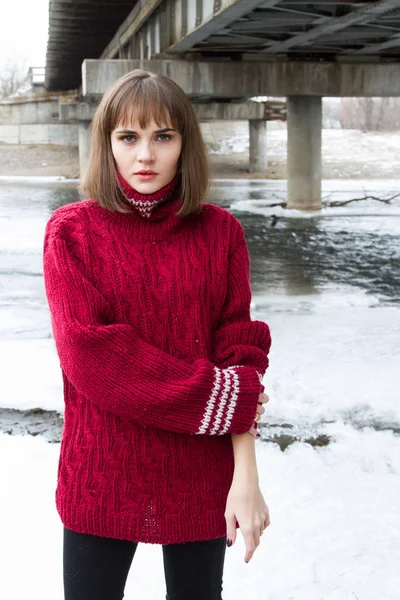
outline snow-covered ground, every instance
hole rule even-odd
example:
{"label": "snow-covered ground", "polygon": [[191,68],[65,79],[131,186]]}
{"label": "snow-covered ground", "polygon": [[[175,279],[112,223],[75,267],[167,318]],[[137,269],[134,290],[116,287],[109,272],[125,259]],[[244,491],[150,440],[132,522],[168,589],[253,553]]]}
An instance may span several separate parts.
{"label": "snow-covered ground", "polygon": [[[357,130],[329,129],[322,129],[322,163],[323,177],[328,179],[371,178],[395,178],[400,179],[400,132],[364,132]],[[231,165],[236,163],[239,168],[248,164],[249,137],[247,122],[235,122],[233,132],[222,125],[218,126],[214,125],[214,136],[210,138],[209,150],[213,163],[218,165],[221,172],[224,164],[229,173],[233,172]],[[267,176],[271,178],[286,177],[287,135],[287,130],[285,126],[275,130],[272,125],[268,124],[267,137],[267,148],[269,167]]]}
{"label": "snow-covered ground", "polygon": [[[356,431],[349,426],[334,424],[327,428],[337,441],[317,450],[298,441],[282,453],[276,445],[257,443],[261,482],[271,513],[271,524],[263,536],[261,544],[249,564],[244,564],[244,545],[241,538],[227,552],[224,585],[224,600],[239,600],[252,597],[256,600],[399,600],[400,528],[398,517],[400,492],[400,440],[388,432]],[[62,600],[62,528],[55,509],[53,499],[59,445],[51,445],[39,438],[7,436],[0,434],[0,478],[3,483],[0,489],[0,528],[2,541],[0,547],[0,596],[8,600],[25,600],[29,598],[44,600]],[[141,545],[133,561],[126,588],[126,599],[147,600],[164,598],[164,585],[161,550],[158,546]]]}
{"label": "snow-covered ground", "polygon": [[[400,507],[400,310],[393,297],[389,305],[354,285],[315,288],[311,291],[290,289],[290,273],[282,272],[281,286],[255,293],[253,300],[253,317],[269,322],[273,338],[270,367],[264,381],[271,398],[264,421],[300,439],[283,452],[277,444],[256,441],[261,484],[271,515],[271,522],[252,561],[244,563],[244,546],[240,533],[236,545],[227,550],[223,600],[241,600],[246,597],[262,600],[400,600],[400,528],[398,516]],[[31,188],[23,201],[0,195],[0,254],[4,266],[0,271],[1,306],[0,317],[0,406],[24,409],[38,407],[63,411],[61,378],[44,301],[41,273],[41,245],[45,222],[53,205],[52,191]],[[11,437],[0,433],[0,598],[7,600],[62,600],[62,528],[54,503],[59,444],[50,444],[40,437]],[[329,236],[336,227],[355,233],[368,242],[372,230],[385,241],[385,252],[392,247],[392,261],[398,261],[399,207],[370,203],[363,208],[329,209],[318,217],[318,227]],[[234,182],[218,181],[218,198],[230,197],[235,215],[260,215],[260,232],[271,214],[283,218],[266,200],[266,193],[285,194],[284,182]],[[165,598],[161,548],[141,545],[133,562],[126,589],[125,599],[147,600]],[[393,182],[374,184],[336,182],[323,185],[326,195],[335,190],[356,196],[362,191],[378,191],[381,196],[393,190]],[[317,448],[301,440],[317,434],[328,436],[330,443]],[[294,211],[289,218],[300,224],[299,217]],[[378,267],[384,272],[386,266],[383,260]]]}
{"label": "snow-covered ground", "polygon": [[[355,160],[362,160],[380,163],[387,162],[391,163],[400,161],[400,132],[363,132],[359,130],[333,129],[322,129],[322,152],[324,159],[334,159],[349,163]],[[235,133],[226,130],[226,135],[222,135],[222,130],[217,129],[218,135],[215,146],[209,149],[211,154],[228,154],[232,152],[241,153],[249,150],[249,143],[248,124],[244,122],[234,122]],[[286,156],[287,148],[287,129],[284,125],[278,129],[267,125],[267,145],[268,155],[276,158]]]}

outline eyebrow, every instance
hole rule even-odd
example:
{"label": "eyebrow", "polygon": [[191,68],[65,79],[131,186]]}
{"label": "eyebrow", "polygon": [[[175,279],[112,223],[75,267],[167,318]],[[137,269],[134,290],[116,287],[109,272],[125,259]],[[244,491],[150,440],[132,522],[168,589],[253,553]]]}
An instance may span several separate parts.
{"label": "eyebrow", "polygon": [[[138,134],[135,131],[127,129],[120,129],[122,130],[117,130],[116,133],[133,134]],[[176,129],[170,128],[163,128],[165,129],[155,130],[154,133],[165,133],[170,131],[175,132],[176,132]]]}

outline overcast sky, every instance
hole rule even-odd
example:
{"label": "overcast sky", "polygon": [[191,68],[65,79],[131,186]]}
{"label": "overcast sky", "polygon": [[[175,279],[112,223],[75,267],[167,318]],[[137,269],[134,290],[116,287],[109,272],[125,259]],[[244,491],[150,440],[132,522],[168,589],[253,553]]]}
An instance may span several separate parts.
{"label": "overcast sky", "polygon": [[45,66],[45,61],[48,31],[48,16],[49,0],[1,0],[0,17],[0,65],[9,57],[25,60],[27,67],[34,66]]}

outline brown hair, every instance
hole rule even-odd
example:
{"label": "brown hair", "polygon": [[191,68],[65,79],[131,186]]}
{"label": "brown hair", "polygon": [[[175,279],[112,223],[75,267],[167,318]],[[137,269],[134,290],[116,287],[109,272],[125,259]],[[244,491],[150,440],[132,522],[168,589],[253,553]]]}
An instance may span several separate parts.
{"label": "brown hair", "polygon": [[182,206],[176,215],[185,216],[199,211],[209,187],[210,170],[206,148],[194,108],[188,97],[174,81],[164,75],[151,73],[140,69],[136,69],[117,80],[105,93],[95,113],[90,129],[91,145],[87,165],[80,184],[80,190],[84,195],[92,197],[101,206],[112,211],[128,212],[130,209],[116,175],[116,167],[111,146],[111,133],[118,125],[129,126],[137,120],[144,129],[153,117],[159,127],[165,124],[177,129],[182,136],[182,148],[178,163],[178,174],[180,175]]}

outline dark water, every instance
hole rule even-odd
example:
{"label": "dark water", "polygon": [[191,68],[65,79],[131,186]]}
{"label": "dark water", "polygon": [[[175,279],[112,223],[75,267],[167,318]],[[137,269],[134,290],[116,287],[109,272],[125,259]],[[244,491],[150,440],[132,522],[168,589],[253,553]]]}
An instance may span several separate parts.
{"label": "dark water", "polygon": [[[240,219],[245,229],[252,263],[252,288],[254,293],[261,294],[283,288],[288,293],[315,293],[323,290],[350,286],[375,297],[379,297],[380,302],[398,304],[400,300],[400,200],[393,202],[393,214],[387,216],[384,206],[372,201],[361,203],[356,214],[352,214],[355,204],[339,211],[336,217],[334,208],[325,217],[307,218],[295,218],[274,214],[269,205],[285,198],[284,192],[278,195],[276,191],[268,191],[268,185],[243,185],[235,189],[234,182],[222,190],[216,187],[210,199],[230,209],[239,200],[241,208],[244,202],[249,201],[256,210],[264,206],[266,214],[254,214],[233,209],[234,214]],[[339,197],[357,197],[365,195],[363,190],[346,193],[339,193]],[[384,190],[376,194],[384,197],[391,194]]]}

